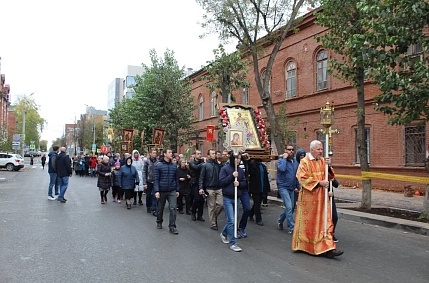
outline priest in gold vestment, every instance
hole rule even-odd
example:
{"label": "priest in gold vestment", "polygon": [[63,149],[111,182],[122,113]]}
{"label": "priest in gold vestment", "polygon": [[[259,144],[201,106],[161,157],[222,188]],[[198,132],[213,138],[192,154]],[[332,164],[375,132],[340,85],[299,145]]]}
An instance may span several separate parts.
{"label": "priest in gold vestment", "polygon": [[[292,241],[292,250],[296,251],[300,250],[313,255],[325,255],[330,258],[341,255],[343,251],[337,250],[333,238],[333,224],[330,204],[328,201],[327,226],[327,233],[324,237],[324,204],[325,188],[329,187],[329,182],[325,178],[325,164],[330,165],[331,161],[329,157],[323,159],[323,146],[320,141],[315,140],[310,143],[310,153],[305,157],[301,159],[296,175],[301,187],[298,198],[295,220],[295,226]],[[334,176],[333,169],[329,167],[328,178],[333,180]]]}

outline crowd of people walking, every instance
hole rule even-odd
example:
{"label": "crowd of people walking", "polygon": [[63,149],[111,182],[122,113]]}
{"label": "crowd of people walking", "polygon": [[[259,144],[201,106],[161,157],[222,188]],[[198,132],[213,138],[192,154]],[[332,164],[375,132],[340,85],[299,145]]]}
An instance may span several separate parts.
{"label": "crowd of people walking", "polygon": [[[52,150],[48,155],[48,170],[50,177],[48,192],[48,200],[58,200],[63,203],[67,201],[64,197],[73,168],[77,176],[96,177],[102,206],[108,202],[108,192],[112,190],[112,201],[119,203],[125,200],[126,208],[131,209],[133,205],[144,205],[143,196],[145,195],[146,211],[156,216],[156,228],[163,229],[164,209],[168,202],[169,215],[168,220],[168,228],[171,234],[179,234],[176,224],[176,213],[189,215],[193,221],[205,222],[203,207],[207,206],[209,228],[218,232],[218,217],[225,210],[226,224],[221,230],[220,237],[223,243],[229,244],[231,250],[238,252],[242,250],[237,243],[237,238],[247,238],[246,226],[249,220],[260,226],[264,225],[262,219],[261,206],[267,203],[267,198],[270,187],[269,174],[266,166],[260,159],[251,159],[247,153],[219,152],[212,149],[208,150],[207,157],[202,157],[202,152],[196,149],[188,160],[181,154],[173,154],[172,149],[166,149],[159,156],[156,149],[150,150],[146,156],[141,156],[138,150],[133,150],[132,154],[126,153],[122,155],[109,153],[105,156],[98,157],[89,155],[68,157],[64,149],[54,145]],[[279,157],[276,182],[284,208],[277,221],[278,230],[283,230],[285,220],[288,232],[293,235],[292,250],[301,250],[314,255],[324,254],[328,257],[340,256],[343,252],[336,250],[335,239],[333,233],[337,219],[335,208],[332,208],[332,217],[328,217],[328,235],[321,235],[315,230],[320,227],[323,189],[330,184],[325,179],[323,168],[325,164],[329,164],[329,178],[333,179],[334,175],[330,159],[321,157],[323,147],[320,141],[312,141],[308,155],[301,148],[295,158],[293,145],[287,145],[283,154]],[[237,196],[237,206],[241,207],[241,214],[235,223],[235,204]]]}

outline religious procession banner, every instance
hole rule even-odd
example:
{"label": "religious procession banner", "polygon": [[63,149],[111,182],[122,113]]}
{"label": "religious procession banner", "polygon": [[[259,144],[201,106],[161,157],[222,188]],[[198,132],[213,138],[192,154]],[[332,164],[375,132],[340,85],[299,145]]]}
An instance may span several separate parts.
{"label": "religious procession banner", "polygon": [[154,130],[152,144],[159,146],[162,144],[165,134],[165,130],[160,128],[155,128]]}

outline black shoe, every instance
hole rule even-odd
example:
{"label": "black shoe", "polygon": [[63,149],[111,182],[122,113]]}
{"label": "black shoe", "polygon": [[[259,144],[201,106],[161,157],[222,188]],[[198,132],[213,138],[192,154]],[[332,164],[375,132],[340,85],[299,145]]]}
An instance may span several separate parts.
{"label": "black shoe", "polygon": [[[198,217],[197,220],[202,222],[206,222],[205,221],[202,217]],[[216,227],[217,227],[217,226],[216,225]]]}
{"label": "black shoe", "polygon": [[152,210],[149,208],[147,208],[147,213],[152,213]]}
{"label": "black shoe", "polygon": [[192,221],[196,221],[197,219],[195,215],[193,213],[192,217]]}
{"label": "black shoe", "polygon": [[333,239],[334,243],[338,243],[339,242],[337,238],[334,236],[333,235]]}
{"label": "black shoe", "polygon": [[63,199],[58,200],[62,203],[66,203],[67,200],[63,198]]}
{"label": "black shoe", "polygon": [[157,217],[157,212],[155,211],[151,214],[156,217]]}
{"label": "black shoe", "polygon": [[187,215],[191,215],[191,212],[187,211],[186,213]]}
{"label": "black shoe", "polygon": [[175,227],[171,227],[170,229],[170,233],[177,235],[178,233],[177,229]]}
{"label": "black shoe", "polygon": [[333,258],[333,257],[342,255],[345,252],[341,250],[332,249],[334,250],[331,250],[325,253],[325,256],[329,258]]}
{"label": "black shoe", "polygon": [[162,229],[162,223],[157,223],[157,229]]}
{"label": "black shoe", "polygon": [[131,209],[131,204],[127,204],[127,209]]}
{"label": "black shoe", "polygon": [[263,222],[261,221],[257,221],[256,224],[260,226],[264,226]]}
{"label": "black shoe", "polygon": [[217,231],[218,229],[218,227],[216,226],[211,226],[210,229]]}
{"label": "black shoe", "polygon": [[184,212],[180,210],[179,209],[179,214],[184,214]]}
{"label": "black shoe", "polygon": [[133,205],[136,205],[138,203],[135,201],[134,200]]}
{"label": "black shoe", "polygon": [[254,218],[253,217],[249,217],[249,221],[254,221]]}
{"label": "black shoe", "polygon": [[139,200],[139,203],[138,201],[139,205],[143,205],[143,204],[142,200]]}

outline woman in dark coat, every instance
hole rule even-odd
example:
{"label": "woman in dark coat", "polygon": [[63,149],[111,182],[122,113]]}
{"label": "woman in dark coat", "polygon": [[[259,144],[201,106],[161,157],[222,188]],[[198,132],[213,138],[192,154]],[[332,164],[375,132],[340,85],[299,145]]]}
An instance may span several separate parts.
{"label": "woman in dark coat", "polygon": [[132,165],[133,161],[131,157],[127,157],[125,161],[125,165],[121,166],[121,168],[118,175],[118,183],[121,188],[122,186],[122,188],[124,192],[127,209],[131,209],[131,203],[130,199],[132,198],[134,194],[134,190],[135,186],[139,184],[140,180],[139,179],[138,173],[135,167],[133,166]]}
{"label": "woman in dark coat", "polygon": [[108,163],[109,163],[109,159],[106,155],[102,161],[97,168],[98,178],[97,185],[99,189],[100,193],[101,200],[101,204],[103,204],[107,203],[107,195],[111,186],[111,168]]}

